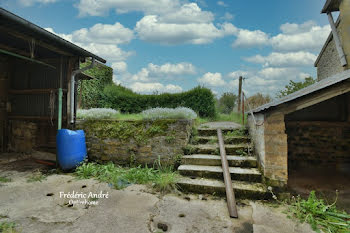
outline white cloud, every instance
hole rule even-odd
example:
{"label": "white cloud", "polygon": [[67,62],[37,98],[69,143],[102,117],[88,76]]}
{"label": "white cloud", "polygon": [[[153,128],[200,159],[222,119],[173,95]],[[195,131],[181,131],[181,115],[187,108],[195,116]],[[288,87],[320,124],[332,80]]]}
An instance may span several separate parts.
{"label": "white cloud", "polygon": [[218,0],[217,5],[225,7],[229,7],[228,6],[225,2],[221,1],[219,1]]}
{"label": "white cloud", "polygon": [[252,31],[244,29],[239,29],[237,39],[232,43],[232,47],[242,47],[246,48],[251,47],[268,46],[272,46],[273,49],[277,51],[289,52],[302,51],[319,51],[322,47],[325,41],[328,36],[330,31],[330,25],[321,26],[317,26],[315,22],[311,21],[308,21],[302,24],[286,23],[281,25],[279,29],[283,32],[274,36],[270,36],[264,32],[259,30]]}
{"label": "white cloud", "polygon": [[131,83],[130,88],[134,91],[140,93],[151,93],[155,92],[162,93],[173,93],[180,92],[183,90],[180,86],[171,84],[165,85],[162,84],[158,82],[154,83],[146,83],[136,82],[132,84]]}
{"label": "white cloud", "polygon": [[276,93],[280,90],[291,80],[298,81],[302,80],[306,77],[311,76],[307,73],[303,72],[297,68],[276,68],[270,67],[259,70],[241,70],[233,71],[226,76],[233,79],[227,83],[230,90],[234,89],[238,89],[238,76],[242,75],[245,78],[243,82],[243,90],[248,94],[254,94],[258,92],[265,94],[269,94],[270,96],[274,97]]}
{"label": "white cloud", "polygon": [[271,38],[270,42],[273,48],[274,49],[280,51],[298,51],[302,50],[309,51],[319,51],[322,47],[324,43],[330,32],[330,25],[320,26],[316,26],[313,24],[308,22],[301,25],[293,24],[285,24],[281,26],[281,29],[284,33],[279,34]]}
{"label": "white cloud", "polygon": [[99,23],[95,25],[88,29],[87,28],[83,28],[72,33],[72,37],[74,41],[82,43],[91,43],[114,44],[129,43],[134,37],[133,31],[129,29],[124,27],[123,25],[118,22],[117,21],[114,25],[104,24]]}
{"label": "white cloud", "polygon": [[181,44],[185,43],[196,44],[203,44],[212,42],[214,39],[222,37],[226,35],[231,35],[235,34],[237,30],[235,26],[229,23],[222,24],[219,29],[211,23],[192,23],[186,24],[164,23],[160,21],[158,16],[154,15],[147,15],[137,22],[135,29],[140,39],[150,42],[165,44]]}
{"label": "white cloud", "polygon": [[[109,35],[99,30],[96,30],[102,33],[101,35],[91,33],[91,31],[86,29],[87,31],[86,36],[83,40],[78,36],[75,35],[77,31],[82,31],[80,30],[74,31],[73,33],[69,34],[56,33],[52,28],[45,28],[46,30],[59,36],[97,55],[103,58],[112,63],[126,60],[130,56],[134,54],[133,52],[124,51],[117,46],[117,43],[113,43],[113,41],[108,37]],[[104,38],[105,35],[108,38]],[[93,36],[95,40],[91,38]],[[119,43],[120,41],[123,39],[119,39]],[[117,27],[120,28],[119,24]]]}
{"label": "white cloud", "polygon": [[290,34],[295,34],[302,33],[310,31],[313,27],[317,26],[315,22],[313,21],[307,21],[302,24],[288,23],[282,24],[280,27],[280,31],[281,29],[282,33],[292,35]]}
{"label": "white cloud", "polygon": [[214,87],[219,86],[224,86],[226,84],[222,77],[221,73],[216,73],[206,72],[202,77],[197,79],[198,82],[203,85],[206,85]]}
{"label": "white cloud", "polygon": [[244,58],[244,60],[250,62],[263,64],[266,68],[267,66],[280,67],[286,67],[307,66],[312,66],[317,57],[317,56],[309,52],[305,52],[301,51],[299,52],[283,53],[273,52],[267,56],[256,55],[256,56]]}
{"label": "white cloud", "polygon": [[177,24],[201,23],[208,23],[213,21],[214,20],[214,16],[211,12],[207,11],[202,11],[200,7],[195,3],[188,3],[190,4],[185,4],[180,7],[180,9],[170,13],[162,15],[159,17],[159,21],[163,23],[167,23],[172,24],[172,23]]}
{"label": "white cloud", "polygon": [[143,81],[156,80],[160,78],[164,79],[169,77],[171,78],[175,76],[188,75],[195,74],[196,70],[195,66],[190,63],[189,63],[184,62],[175,64],[167,63],[166,63],[162,65],[156,65],[152,63],[149,63],[148,66],[143,68],[137,73],[132,76],[132,80],[137,81]]}
{"label": "white cloud", "polygon": [[54,3],[58,1],[59,0],[18,0],[19,4],[21,4],[21,5],[26,7],[31,6],[35,4],[45,4]]}
{"label": "white cloud", "polygon": [[237,39],[233,42],[232,46],[235,47],[244,47],[242,48],[261,46],[266,45],[269,43],[269,39],[267,34],[259,30],[252,31],[244,29],[239,29],[237,37]]}
{"label": "white cloud", "polygon": [[78,8],[80,16],[88,16],[86,15],[95,16],[105,16],[111,9],[115,9],[116,13],[125,13],[135,11],[142,12],[146,14],[165,14],[173,11],[181,6],[179,0],[131,0],[133,1],[127,0],[80,0],[76,7]]}
{"label": "white cloud", "polygon": [[115,62],[111,64],[111,68],[112,67],[114,72],[119,73],[125,73],[127,70],[127,63],[123,61],[119,61],[121,62]]}
{"label": "white cloud", "polygon": [[222,19],[227,20],[231,20],[235,17],[231,14],[232,13],[226,12],[223,17],[220,18]]}

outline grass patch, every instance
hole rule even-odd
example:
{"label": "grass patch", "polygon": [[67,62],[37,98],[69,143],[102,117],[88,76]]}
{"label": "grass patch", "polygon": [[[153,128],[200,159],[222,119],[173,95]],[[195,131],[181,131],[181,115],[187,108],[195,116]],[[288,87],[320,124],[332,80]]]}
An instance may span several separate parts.
{"label": "grass patch", "polygon": [[176,172],[173,172],[171,168],[163,168],[158,165],[159,169],[150,168],[146,167],[142,168],[141,166],[129,168],[119,167],[121,166],[115,166],[112,162],[105,164],[99,164],[90,162],[92,163],[84,163],[76,169],[75,174],[78,178],[83,179],[94,178],[100,181],[110,183],[115,189],[120,189],[124,188],[130,184],[149,184],[158,191],[164,192],[169,191],[174,189],[177,181],[178,176]]}
{"label": "grass patch", "polygon": [[[240,113],[234,112],[229,113],[231,114],[227,114],[219,113],[215,116],[217,117],[211,118],[204,118],[198,117],[196,120],[197,125],[198,125],[209,122],[218,121],[227,121],[236,122],[234,123],[242,124],[242,114]],[[245,123],[247,120],[247,113],[245,116]]]}
{"label": "grass patch", "polygon": [[27,182],[39,182],[37,181],[41,182],[46,179],[47,176],[42,173],[41,171],[37,170],[38,171],[34,171],[27,179]]}
{"label": "grass patch", "polygon": [[299,195],[298,197],[293,199],[291,203],[291,207],[289,211],[289,217],[293,216],[300,220],[301,222],[305,222],[309,223],[314,231],[319,232],[323,231],[329,233],[350,233],[350,215],[345,212],[346,211],[341,211],[336,208],[336,201],[330,205],[326,204],[323,200],[316,197],[315,191],[311,191],[307,200],[301,199]]}
{"label": "grass patch", "polygon": [[0,232],[5,233],[15,233],[19,232],[14,228],[16,228],[16,224],[14,222],[10,222],[4,221],[6,222],[0,222]]}
{"label": "grass patch", "polygon": [[117,114],[115,117],[115,119],[122,120],[142,120],[143,118],[141,114]]}
{"label": "grass patch", "polygon": [[11,182],[11,178],[4,177],[0,176],[0,183],[4,183]]}

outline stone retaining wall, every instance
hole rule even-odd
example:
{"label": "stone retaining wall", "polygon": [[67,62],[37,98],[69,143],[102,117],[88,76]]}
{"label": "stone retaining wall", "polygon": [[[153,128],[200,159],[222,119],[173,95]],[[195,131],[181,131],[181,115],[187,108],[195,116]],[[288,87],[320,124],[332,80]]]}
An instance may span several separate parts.
{"label": "stone retaining wall", "polygon": [[99,161],[112,161],[117,164],[122,165],[135,165],[144,164],[153,165],[159,158],[162,165],[170,165],[175,163],[179,159],[183,153],[183,148],[187,145],[190,135],[193,123],[191,120],[181,120],[129,121],[107,120],[92,120],[88,121],[82,121],[77,123],[77,129],[83,129],[85,132],[89,159]]}

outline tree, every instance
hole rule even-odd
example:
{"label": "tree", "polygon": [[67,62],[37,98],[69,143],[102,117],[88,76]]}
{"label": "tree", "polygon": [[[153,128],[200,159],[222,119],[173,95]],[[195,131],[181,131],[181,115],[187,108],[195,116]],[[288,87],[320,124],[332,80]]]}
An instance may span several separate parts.
{"label": "tree", "polygon": [[[255,95],[249,97],[248,99],[249,105],[251,109],[254,109],[264,104],[271,102],[272,100],[271,96],[267,95],[264,95],[260,93],[256,93]],[[248,112],[248,104],[246,100],[245,103],[245,108]]]}
{"label": "tree", "polygon": [[299,82],[295,82],[291,80],[290,80],[288,85],[286,85],[284,89],[280,91],[279,92],[277,95],[278,98],[280,98],[288,95],[292,93],[302,89],[306,87],[315,83],[317,81],[311,77],[306,77],[304,81]]}
{"label": "tree", "polygon": [[229,114],[233,109],[235,106],[237,98],[237,95],[236,95],[232,93],[226,92],[219,98],[218,103],[218,108],[221,113]]}

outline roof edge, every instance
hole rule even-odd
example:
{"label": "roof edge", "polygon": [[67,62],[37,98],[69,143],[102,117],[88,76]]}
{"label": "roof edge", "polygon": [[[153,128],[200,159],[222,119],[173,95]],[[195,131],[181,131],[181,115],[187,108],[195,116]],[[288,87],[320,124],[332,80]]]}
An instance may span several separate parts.
{"label": "roof edge", "polygon": [[346,70],[346,71],[341,72],[320,81],[316,82],[316,83],[290,94],[286,96],[269,103],[265,104],[254,109],[250,112],[256,113],[268,111],[271,107],[276,107],[282,104],[290,102],[295,100],[301,97],[303,97],[315,92],[343,81],[349,79],[350,77],[350,70]]}
{"label": "roof edge", "polygon": [[78,46],[73,43],[66,40],[55,34],[50,32],[35,24],[19,16],[12,13],[12,12],[8,11],[3,8],[0,7],[0,15],[21,25],[27,28],[32,30],[40,35],[41,35],[50,39],[54,40],[63,46],[67,47],[73,50],[78,51],[82,53],[87,57],[91,57],[94,58],[102,63],[106,63],[106,60],[82,48]]}

